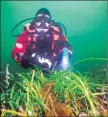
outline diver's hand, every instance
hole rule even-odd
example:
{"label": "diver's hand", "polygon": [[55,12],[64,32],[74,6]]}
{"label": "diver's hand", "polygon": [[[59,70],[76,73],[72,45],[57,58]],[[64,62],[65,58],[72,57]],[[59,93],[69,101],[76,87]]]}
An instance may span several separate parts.
{"label": "diver's hand", "polygon": [[25,56],[22,56],[20,64],[23,68],[29,68],[30,67],[29,58],[27,55],[23,55]]}
{"label": "diver's hand", "polygon": [[71,58],[72,52],[72,48],[67,40],[66,42],[65,40],[64,44],[64,48],[62,49],[67,48],[68,48],[68,53]]}
{"label": "diver's hand", "polygon": [[40,66],[41,68],[45,70],[45,69],[48,70],[50,69],[52,65],[52,61],[48,58],[45,56],[40,55],[35,53],[31,54],[31,55],[29,59],[30,64],[32,65],[32,64]]}

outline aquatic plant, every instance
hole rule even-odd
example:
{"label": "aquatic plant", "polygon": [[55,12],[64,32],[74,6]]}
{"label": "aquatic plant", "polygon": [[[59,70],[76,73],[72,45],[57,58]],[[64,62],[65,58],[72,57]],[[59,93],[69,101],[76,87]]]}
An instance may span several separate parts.
{"label": "aquatic plant", "polygon": [[[80,73],[80,76],[75,73],[70,72],[69,71],[67,75],[67,72],[63,72],[61,73],[59,72],[55,74],[56,76],[56,82],[54,88],[54,92],[58,98],[64,102],[70,101],[71,108],[72,107],[73,107],[72,109],[77,116],[79,112],[80,112],[82,107],[85,108],[85,112],[86,111],[91,115],[97,116],[98,114],[97,110],[98,111],[97,107],[99,106],[99,102],[97,100],[96,95],[98,95],[98,93],[96,93],[96,89],[100,88],[101,89],[107,85],[103,84],[98,84],[88,83],[87,78],[83,76]],[[100,95],[102,94],[106,94],[106,92],[101,92]],[[95,85],[95,89],[93,88]],[[77,103],[80,102],[80,104]],[[89,111],[90,109],[90,113]]]}
{"label": "aquatic plant", "polygon": [[[2,79],[4,79],[1,84],[2,92],[0,96],[1,100],[1,116],[6,116],[4,115],[13,116],[15,115],[20,116],[80,116],[81,114],[85,114],[89,116],[95,116],[106,115],[107,109],[107,84],[104,82],[93,82],[93,77],[94,77],[93,73],[88,72],[86,73],[81,73],[78,71],[74,72],[74,73],[67,70],[68,71],[51,71],[48,73],[43,73],[41,69],[36,67],[35,70],[33,70],[27,73],[19,73],[11,74],[8,69],[8,65],[5,72],[7,73],[2,73]],[[100,75],[96,74],[94,79],[100,79]],[[104,79],[105,81],[108,79]]]}
{"label": "aquatic plant", "polygon": [[[2,90],[1,101],[5,101],[6,105],[3,104],[2,106],[7,106],[5,107],[7,108],[2,110],[2,115],[3,117],[6,113],[10,113],[14,115],[25,116],[33,115],[37,116],[39,114],[43,114],[44,112],[44,106],[45,106],[42,98],[41,91],[41,86],[44,81],[42,74],[38,70],[35,74],[35,71],[33,71],[31,72],[26,74],[22,73],[17,73],[13,75],[12,74],[8,74],[10,84],[9,85],[7,89],[5,83],[2,83]],[[33,113],[33,111],[36,107],[40,112]],[[18,111],[23,111],[23,113],[19,112],[15,112]],[[11,108],[13,110],[8,110]]]}

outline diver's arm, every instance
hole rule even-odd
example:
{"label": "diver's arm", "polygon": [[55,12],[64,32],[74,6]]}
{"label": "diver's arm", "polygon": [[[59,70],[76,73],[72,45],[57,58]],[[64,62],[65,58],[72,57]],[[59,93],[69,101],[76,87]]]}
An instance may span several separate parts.
{"label": "diver's arm", "polygon": [[63,41],[63,48],[66,48],[64,47],[68,48],[69,55],[71,56],[72,54],[72,48],[67,39],[64,35],[61,37]]}
{"label": "diver's arm", "polygon": [[54,52],[56,56],[53,58],[55,58],[60,55],[61,55],[62,51],[63,53],[64,48],[68,48],[69,58],[71,57],[72,53],[72,48],[64,35],[62,35],[61,37],[60,35],[59,41],[55,41],[55,42],[54,46],[55,44],[54,51]]}
{"label": "diver's arm", "polygon": [[23,67],[28,67],[29,66],[27,62],[27,58],[28,56],[26,54],[26,50],[27,46],[28,38],[27,36],[20,36],[22,35],[26,35],[27,33],[27,32],[25,29],[22,34],[17,38],[15,45],[12,51],[12,56],[15,61]]}

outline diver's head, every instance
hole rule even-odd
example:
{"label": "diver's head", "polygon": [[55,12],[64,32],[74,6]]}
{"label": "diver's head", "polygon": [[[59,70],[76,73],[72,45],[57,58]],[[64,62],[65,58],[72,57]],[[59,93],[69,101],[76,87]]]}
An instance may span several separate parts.
{"label": "diver's head", "polygon": [[39,10],[36,14],[34,22],[35,24],[35,29],[39,32],[47,32],[50,27],[51,23],[51,15],[49,11],[47,10],[49,9],[43,8],[39,9]]}

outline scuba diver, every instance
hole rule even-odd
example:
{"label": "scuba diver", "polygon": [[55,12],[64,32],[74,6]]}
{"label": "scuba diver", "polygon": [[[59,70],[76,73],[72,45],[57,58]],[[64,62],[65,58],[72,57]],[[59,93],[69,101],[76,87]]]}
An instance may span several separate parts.
{"label": "scuba diver", "polygon": [[[16,43],[12,51],[12,56],[17,63],[21,65],[21,67],[26,68],[32,68],[34,64],[35,65],[40,67],[44,70],[51,70],[56,69],[61,70],[66,68],[66,69],[70,66],[66,63],[66,59],[68,63],[72,53],[72,49],[69,43],[66,38],[65,34],[63,34],[63,26],[60,22],[56,22],[52,17],[48,9],[44,8],[40,8],[42,9],[39,9],[35,16],[35,18],[29,23],[24,26],[24,30],[18,37],[16,41]],[[65,67],[62,66],[65,65]]]}

